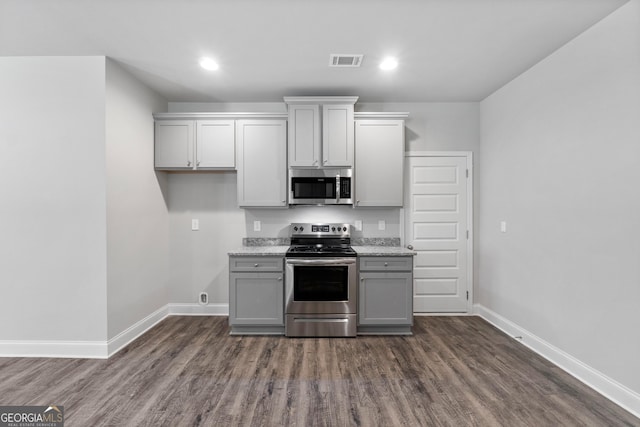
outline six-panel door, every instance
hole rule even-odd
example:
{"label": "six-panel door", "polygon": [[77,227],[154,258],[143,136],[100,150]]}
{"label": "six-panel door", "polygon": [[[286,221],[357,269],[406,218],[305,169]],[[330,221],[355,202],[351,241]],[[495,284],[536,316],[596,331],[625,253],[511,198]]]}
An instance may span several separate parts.
{"label": "six-panel door", "polygon": [[408,196],[406,219],[407,241],[417,253],[414,266],[415,286],[414,303],[416,312],[466,312],[469,308],[468,296],[469,286],[469,236],[470,222],[467,171],[469,167],[466,156],[417,156],[408,158]]}

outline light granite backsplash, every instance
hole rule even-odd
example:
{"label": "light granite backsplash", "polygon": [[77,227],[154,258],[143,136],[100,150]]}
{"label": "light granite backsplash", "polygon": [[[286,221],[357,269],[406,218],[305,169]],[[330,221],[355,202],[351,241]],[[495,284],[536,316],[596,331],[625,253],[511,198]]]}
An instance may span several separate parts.
{"label": "light granite backsplash", "polygon": [[401,242],[399,237],[395,238],[379,238],[373,237],[375,238],[352,238],[350,243],[354,246],[388,246],[395,247],[400,246],[400,242]]}
{"label": "light granite backsplash", "polygon": [[[384,238],[382,237],[366,238],[357,237],[359,238],[351,238],[351,244],[355,246],[376,246],[395,247],[400,246],[400,238]],[[243,246],[253,247],[256,246],[286,246],[290,245],[290,238],[275,238],[243,238]]]}
{"label": "light granite backsplash", "polygon": [[290,245],[290,238],[243,238],[243,246],[286,246]]}

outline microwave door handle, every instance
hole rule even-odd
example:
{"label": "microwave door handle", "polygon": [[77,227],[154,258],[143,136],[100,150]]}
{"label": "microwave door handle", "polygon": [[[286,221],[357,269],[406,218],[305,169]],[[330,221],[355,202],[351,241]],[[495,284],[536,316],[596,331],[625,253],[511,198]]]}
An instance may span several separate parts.
{"label": "microwave door handle", "polygon": [[336,176],[336,195],[337,203],[341,202],[340,201],[340,176],[338,173]]}

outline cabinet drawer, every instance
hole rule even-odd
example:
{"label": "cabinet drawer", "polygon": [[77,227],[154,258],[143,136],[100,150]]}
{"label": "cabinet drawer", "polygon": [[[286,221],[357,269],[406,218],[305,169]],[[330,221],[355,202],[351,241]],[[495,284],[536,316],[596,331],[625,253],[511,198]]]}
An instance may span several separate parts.
{"label": "cabinet drawer", "polygon": [[359,263],[360,271],[412,271],[412,257],[407,257],[403,256],[397,257],[382,257],[373,256],[369,257],[361,257]]}
{"label": "cabinet drawer", "polygon": [[260,256],[256,257],[246,256],[248,257],[240,256],[238,257],[230,257],[230,263],[229,270],[239,272],[282,272],[284,260],[282,257],[272,257]]}

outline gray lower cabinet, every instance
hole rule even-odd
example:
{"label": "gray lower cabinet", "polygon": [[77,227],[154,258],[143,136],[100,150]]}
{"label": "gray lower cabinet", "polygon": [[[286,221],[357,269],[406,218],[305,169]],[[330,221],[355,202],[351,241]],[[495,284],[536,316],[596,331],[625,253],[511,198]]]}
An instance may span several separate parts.
{"label": "gray lower cabinet", "polygon": [[413,276],[412,271],[413,257],[399,256],[401,257],[361,257],[359,261],[359,281],[358,334],[411,334],[411,327],[413,323]]}
{"label": "gray lower cabinet", "polygon": [[284,259],[280,257],[255,257],[233,256],[229,258],[229,323],[231,327],[231,334],[284,334]]}

